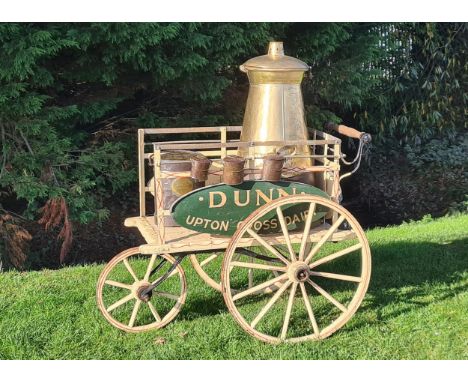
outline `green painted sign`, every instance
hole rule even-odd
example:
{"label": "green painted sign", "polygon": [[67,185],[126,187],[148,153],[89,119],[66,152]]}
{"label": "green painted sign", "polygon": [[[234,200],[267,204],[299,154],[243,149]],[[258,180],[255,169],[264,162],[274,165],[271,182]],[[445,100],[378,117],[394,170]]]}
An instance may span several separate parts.
{"label": "green painted sign", "polygon": [[[304,194],[318,195],[329,199],[329,195],[323,191],[310,185],[294,182],[247,181],[239,185],[233,186],[222,184],[197,189],[179,198],[171,207],[171,213],[175,221],[180,225],[194,231],[219,235],[232,235],[243,220],[254,211],[270,201],[287,195]],[[306,220],[309,207],[308,203],[299,203],[282,206],[282,211],[289,229],[299,229],[304,226]],[[281,228],[275,210],[262,217],[255,225],[254,230],[263,233],[279,232]],[[321,205],[323,210],[317,208],[312,221],[320,219],[327,213],[327,209]]]}

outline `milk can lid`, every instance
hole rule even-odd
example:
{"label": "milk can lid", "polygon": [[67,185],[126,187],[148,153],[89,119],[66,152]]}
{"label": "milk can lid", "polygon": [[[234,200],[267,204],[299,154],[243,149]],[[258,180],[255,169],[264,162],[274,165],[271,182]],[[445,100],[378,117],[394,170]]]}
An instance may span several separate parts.
{"label": "milk can lid", "polygon": [[283,42],[270,42],[269,47],[268,54],[260,56],[250,59],[240,66],[240,68],[243,72],[252,71],[305,71],[309,70],[309,66],[302,61],[293,57],[284,54]]}

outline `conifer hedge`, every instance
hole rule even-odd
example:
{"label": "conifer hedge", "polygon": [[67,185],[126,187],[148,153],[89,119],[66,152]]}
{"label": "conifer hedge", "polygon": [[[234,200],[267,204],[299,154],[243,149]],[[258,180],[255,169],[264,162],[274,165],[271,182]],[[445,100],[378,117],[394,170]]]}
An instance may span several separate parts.
{"label": "conifer hedge", "polygon": [[13,232],[22,232],[21,219],[41,222],[45,227],[61,227],[62,261],[72,243],[72,222],[88,223],[108,217],[107,199],[118,193],[134,192],[136,179],[135,148],[134,136],[137,127],[187,126],[241,124],[248,86],[247,80],[237,67],[247,59],[264,53],[269,40],[285,41],[286,53],[300,58],[311,66],[311,73],[303,82],[308,124],[319,129],[326,120],[343,121],[376,135],[374,150],[377,154],[416,143],[420,145],[435,139],[455,139],[466,130],[466,24],[291,23],[0,23],[0,216],[1,249],[4,262],[15,244],[22,251],[22,244]]}

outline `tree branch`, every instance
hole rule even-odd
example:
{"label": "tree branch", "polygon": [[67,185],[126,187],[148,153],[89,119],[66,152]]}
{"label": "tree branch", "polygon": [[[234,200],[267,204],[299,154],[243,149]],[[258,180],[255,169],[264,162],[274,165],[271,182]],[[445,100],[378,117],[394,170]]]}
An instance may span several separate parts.
{"label": "tree branch", "polygon": [[[34,153],[26,137],[20,128],[19,130],[20,134],[24,141],[27,147],[30,154],[34,156]],[[51,173],[55,183],[58,187],[60,185],[54,171],[52,167],[51,168]]]}

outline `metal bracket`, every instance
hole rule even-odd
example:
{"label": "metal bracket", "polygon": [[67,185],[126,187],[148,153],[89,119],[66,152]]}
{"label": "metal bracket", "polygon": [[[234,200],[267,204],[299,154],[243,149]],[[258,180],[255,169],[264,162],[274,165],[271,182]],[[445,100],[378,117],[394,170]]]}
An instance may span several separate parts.
{"label": "metal bracket", "polygon": [[[142,292],[142,296],[146,296],[150,294],[154,289],[167,279],[176,268],[187,255],[185,252],[184,254],[180,254],[176,256],[174,256],[176,260],[171,266],[167,272],[157,280],[154,282]],[[165,259],[164,259],[152,270],[151,275],[153,274],[163,266],[167,260]]]}
{"label": "metal bracket", "polygon": [[348,177],[354,173],[359,169],[362,157],[364,146],[368,145],[371,141],[371,135],[366,133],[360,137],[358,150],[355,157],[352,161],[349,162],[345,160],[343,156],[340,158],[343,163],[347,165],[351,165],[355,164],[355,166],[353,170],[352,171],[342,175],[339,179],[340,179],[340,181],[345,178]]}
{"label": "metal bracket", "polygon": [[282,262],[280,259],[274,258],[271,257],[258,254],[245,248],[238,248],[237,251],[238,252],[250,257],[266,261],[281,263]]}

